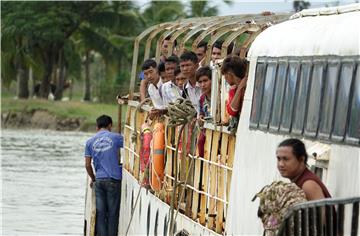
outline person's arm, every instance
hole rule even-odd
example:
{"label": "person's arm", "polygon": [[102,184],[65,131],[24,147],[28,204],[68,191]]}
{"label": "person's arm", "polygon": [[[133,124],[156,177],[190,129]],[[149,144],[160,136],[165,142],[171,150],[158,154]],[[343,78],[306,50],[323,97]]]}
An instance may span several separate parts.
{"label": "person's arm", "polygon": [[145,101],[146,95],[146,93],[148,81],[147,79],[143,79],[142,81],[141,79],[140,86],[140,101],[141,103],[144,99]]}
{"label": "person's arm", "polygon": [[230,104],[230,107],[234,112],[239,113],[241,110],[242,105],[243,101],[243,97],[244,95],[241,91],[246,87],[247,79],[248,78],[243,78],[237,87],[235,94]]}
{"label": "person's arm", "polygon": [[92,187],[92,186],[95,181],[95,177],[91,163],[92,158],[90,157],[85,157],[85,167],[88,174],[91,179],[90,187]]}
{"label": "person's arm", "polygon": [[305,181],[302,187],[306,195],[307,200],[309,201],[313,200],[317,200],[325,198],[325,197],[321,188],[316,182],[312,180]]}

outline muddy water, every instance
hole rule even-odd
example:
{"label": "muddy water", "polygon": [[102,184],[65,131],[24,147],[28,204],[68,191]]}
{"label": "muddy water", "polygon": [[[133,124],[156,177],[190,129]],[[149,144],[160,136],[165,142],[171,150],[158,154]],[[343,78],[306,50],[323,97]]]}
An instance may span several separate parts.
{"label": "muddy water", "polygon": [[84,144],[91,134],[87,133],[64,132],[37,130],[20,131],[16,130],[2,130],[1,139],[1,157],[2,167],[1,171],[2,183],[2,235],[81,235],[83,231],[83,221],[86,173],[84,166],[83,154]]}

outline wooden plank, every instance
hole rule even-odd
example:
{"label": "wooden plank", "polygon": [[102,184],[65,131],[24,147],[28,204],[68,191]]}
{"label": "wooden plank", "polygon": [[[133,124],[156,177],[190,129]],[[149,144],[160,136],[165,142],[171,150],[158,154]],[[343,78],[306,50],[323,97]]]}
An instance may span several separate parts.
{"label": "wooden plank", "polygon": [[[200,189],[200,178],[202,170],[202,163],[199,159],[195,158],[194,161],[194,178],[193,185],[195,188],[196,189]],[[194,220],[196,220],[198,216],[199,198],[199,193],[195,191],[193,191],[192,196],[192,210],[191,208],[192,213],[191,218]],[[195,154],[197,158],[199,155],[199,149],[197,144],[196,151],[196,153]],[[201,133],[202,132],[201,130],[198,134],[198,138]]]}
{"label": "wooden plank", "polygon": [[[194,175],[194,187],[197,189],[199,189],[201,170],[201,161],[198,159],[194,159],[195,172]],[[193,191],[192,204],[192,216],[191,216],[193,220],[196,220],[198,216],[199,197],[199,193],[195,191]]]}
{"label": "wooden plank", "polygon": [[[171,148],[166,148],[166,174],[170,176],[173,176],[172,172],[173,158],[174,155],[173,150],[169,149]],[[174,128],[172,127],[167,127],[167,140],[166,145],[173,147],[174,146],[173,144]],[[172,180],[168,178],[167,179],[167,190],[171,189],[172,187]],[[169,200],[167,196],[167,198],[167,203]]]}
{"label": "wooden plank", "polygon": [[[220,234],[222,234],[223,228],[223,223],[224,217],[223,219],[224,209],[224,205],[226,204],[220,201],[217,201],[216,206],[217,210],[216,223],[216,232]],[[218,187],[217,196],[222,199],[224,199],[225,193],[224,191],[225,171],[222,167],[217,167],[218,179]],[[227,156],[228,148],[228,139],[229,135],[225,133],[222,133],[221,143],[220,152],[221,157],[220,158],[220,164],[221,164],[225,165]]]}
{"label": "wooden plank", "polygon": [[[137,137],[136,141],[135,148],[136,153],[140,153],[141,146],[140,135],[141,127],[144,122],[146,113],[144,112],[137,111],[136,114],[136,127]],[[139,157],[134,156],[134,177],[138,180],[139,180],[140,166],[140,161]]]}
{"label": "wooden plank", "polygon": [[[130,143],[130,133],[131,133],[129,129],[125,127],[124,128],[124,134],[125,146],[128,147],[129,147]],[[129,160],[130,155],[128,150],[126,148],[124,151],[125,156],[124,157],[124,167],[129,171],[130,171],[129,168],[130,165]],[[129,106],[127,106],[127,109],[125,123],[126,125],[130,125],[131,107]]]}
{"label": "wooden plank", "polygon": [[[221,135],[221,133],[217,131],[214,131],[212,143],[211,154],[211,161],[216,162],[217,160],[218,155],[219,151],[219,142]],[[216,200],[210,197],[209,202],[209,208],[208,210],[209,214],[208,221],[208,225],[207,223],[208,228],[213,229],[215,225],[216,205]],[[214,165],[210,165],[210,187],[209,191],[210,195],[214,196],[216,195],[217,179],[217,167]]]}
{"label": "wooden plank", "polygon": [[[180,167],[179,172],[180,176],[179,180],[184,183],[186,178],[187,160],[186,156],[187,152],[186,147],[187,147],[188,133],[189,127],[190,126],[186,125],[183,132],[182,139],[181,149],[182,153],[181,152]],[[182,185],[178,188],[179,190],[179,197],[183,196],[180,200],[180,202],[184,202],[185,196],[186,195],[181,192],[185,191],[183,185]]]}
{"label": "wooden plank", "polygon": [[[187,184],[193,187],[194,187],[194,178],[195,164],[193,159],[188,156],[187,157],[187,161],[188,165],[187,172],[188,178]],[[194,132],[193,134],[195,124],[192,122],[189,126],[189,131],[191,132],[188,139],[189,147],[189,153],[192,155],[196,155],[197,145],[197,140],[195,137],[194,142],[194,144],[190,143],[193,138]],[[187,187],[186,192],[186,206],[185,215],[186,215],[191,218],[192,216],[192,202],[193,190]]]}
{"label": "wooden plank", "polygon": [[[233,166],[234,156],[235,150],[235,146],[236,140],[235,136],[231,135],[229,137],[228,153],[227,166],[232,168]],[[231,184],[232,171],[227,171],[227,179],[226,183],[227,187],[226,192],[226,200],[229,201],[229,197]]]}
{"label": "wooden plank", "polygon": [[[134,154],[130,152],[129,155],[129,169],[131,174],[134,175],[134,158],[135,158]],[[129,120],[130,127],[134,127],[135,123],[135,120],[134,120],[136,108],[131,107],[130,110],[131,110],[130,121]],[[134,132],[135,131],[131,131],[130,133],[129,142],[129,149],[134,150],[135,146],[131,138]]]}
{"label": "wooden plank", "polygon": [[[207,197],[203,194],[201,194],[200,199],[200,204],[199,223],[203,225],[207,224],[206,223],[206,221]],[[210,158],[211,147],[212,141],[212,132],[213,131],[209,130],[204,131],[206,132],[205,136],[206,136],[204,152],[204,159],[209,160]],[[207,192],[208,184],[208,170],[209,164],[205,163],[203,163],[203,169],[201,185],[201,190]]]}

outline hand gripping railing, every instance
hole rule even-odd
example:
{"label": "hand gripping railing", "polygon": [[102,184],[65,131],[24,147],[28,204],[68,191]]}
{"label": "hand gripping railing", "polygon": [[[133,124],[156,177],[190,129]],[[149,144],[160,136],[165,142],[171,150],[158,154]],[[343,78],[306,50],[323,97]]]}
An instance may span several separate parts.
{"label": "hand gripping railing", "polygon": [[337,235],[336,236],[348,235],[355,236],[359,234],[359,207],[360,197],[354,197],[352,198],[324,199],[321,200],[311,201],[295,205],[289,211],[286,215],[280,227],[278,234],[280,236],[302,235],[311,236],[320,236],[324,235],[329,236]]}

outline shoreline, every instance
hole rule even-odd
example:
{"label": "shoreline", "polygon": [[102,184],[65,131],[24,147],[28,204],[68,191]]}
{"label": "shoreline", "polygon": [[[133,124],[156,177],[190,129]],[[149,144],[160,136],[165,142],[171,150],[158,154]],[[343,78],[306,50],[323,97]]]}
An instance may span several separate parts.
{"label": "shoreline", "polygon": [[83,118],[65,118],[57,116],[45,109],[33,109],[29,111],[24,110],[22,111],[1,111],[1,125],[2,129],[47,129],[61,131],[73,131],[92,132],[94,131],[95,123],[89,123]]}

